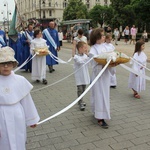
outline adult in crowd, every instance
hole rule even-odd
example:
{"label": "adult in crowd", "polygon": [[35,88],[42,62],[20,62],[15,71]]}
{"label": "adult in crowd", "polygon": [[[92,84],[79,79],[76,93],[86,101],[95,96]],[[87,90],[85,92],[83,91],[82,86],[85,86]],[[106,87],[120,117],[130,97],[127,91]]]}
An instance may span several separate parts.
{"label": "adult in crowd", "polygon": [[114,32],[115,44],[116,45],[118,45],[118,40],[120,36],[120,32],[119,32],[118,28],[115,28]]}
{"label": "adult in crowd", "polygon": [[145,29],[142,34],[142,39],[145,41],[143,42],[148,42],[148,35]]}
{"label": "adult in crowd", "polygon": [[60,46],[62,46],[63,34],[62,30],[59,30],[58,33],[59,38]]}
{"label": "adult in crowd", "polygon": [[21,33],[18,33],[18,37],[16,41],[10,37],[9,40],[9,45],[15,52],[15,56],[14,56],[16,60],[17,60],[19,64],[17,65],[19,66],[23,63],[22,60],[22,53],[23,49],[22,42]]}
{"label": "adult in crowd", "polygon": [[0,47],[4,47],[7,46],[7,41],[5,32],[3,31],[1,25],[0,27]]}
{"label": "adult in crowd", "polygon": [[73,56],[73,58],[76,53],[76,46],[79,41],[83,41],[83,42],[87,43],[87,37],[83,35],[83,30],[81,29],[79,29],[77,33],[78,35],[74,38],[73,43],[72,56]]}
{"label": "adult in crowd", "polygon": [[131,36],[130,45],[132,42],[132,40],[134,45],[135,43],[137,31],[137,28],[136,30],[135,25],[133,25],[130,31]]}
{"label": "adult in crowd", "polygon": [[106,30],[106,33],[108,33],[112,34],[112,30],[110,26],[108,26]]}
{"label": "adult in crowd", "polygon": [[[39,56],[37,55],[33,58],[32,63],[32,72],[31,76],[32,80],[36,80],[36,82],[38,82],[42,81],[44,83],[42,84],[47,84],[46,75],[46,55],[44,56]],[[30,48],[31,54],[34,54],[36,49],[40,48],[42,49],[47,48],[46,40],[42,38],[42,33],[40,29],[38,29],[34,31],[34,38],[31,42],[31,44]]]}
{"label": "adult in crowd", "polygon": [[[32,41],[34,36],[32,35],[34,34],[33,27],[31,24],[29,24],[27,30],[24,31],[22,35],[23,50],[22,57],[23,55],[23,62],[28,58],[31,56],[30,51],[30,47],[31,41]],[[27,71],[29,70],[31,73],[32,69],[32,60],[30,60],[25,66],[24,65],[22,69],[26,69],[24,70]]]}
{"label": "adult in crowd", "polygon": [[128,26],[126,26],[123,32],[124,32],[124,40],[127,45],[128,40],[129,42],[129,37],[130,31]]}
{"label": "adult in crowd", "polygon": [[[54,21],[50,21],[49,23],[49,27],[43,30],[43,37],[47,42],[48,47],[49,45],[49,51],[54,55],[57,57],[58,57],[58,55],[57,51],[61,50],[60,49],[60,44],[59,39],[58,32],[55,28],[55,23]],[[53,64],[54,65],[58,64],[57,60],[54,60],[54,59],[49,56],[51,55],[47,55],[46,58],[46,64],[47,64],[49,68],[49,72],[52,73],[54,71],[56,70],[53,68]]]}

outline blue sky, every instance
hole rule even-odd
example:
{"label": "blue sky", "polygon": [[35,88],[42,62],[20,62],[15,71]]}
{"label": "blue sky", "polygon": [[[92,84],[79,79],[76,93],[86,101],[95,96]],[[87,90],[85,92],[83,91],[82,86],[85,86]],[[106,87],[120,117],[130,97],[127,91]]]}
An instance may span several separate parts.
{"label": "blue sky", "polygon": [[[3,5],[5,4],[3,3],[8,3],[8,11],[12,12],[11,13],[11,15],[9,15],[9,20],[13,19],[12,18],[13,13],[15,8],[15,4],[14,0],[0,0],[0,21],[3,21],[3,17],[6,17],[7,19],[7,7]],[[4,14],[1,13],[4,12]]]}

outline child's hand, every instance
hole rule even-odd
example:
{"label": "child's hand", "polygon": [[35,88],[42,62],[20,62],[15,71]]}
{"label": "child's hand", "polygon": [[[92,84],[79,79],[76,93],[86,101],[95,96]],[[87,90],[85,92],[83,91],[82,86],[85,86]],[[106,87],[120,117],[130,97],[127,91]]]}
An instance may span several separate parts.
{"label": "child's hand", "polygon": [[32,125],[29,127],[34,128],[38,125],[36,124]]}

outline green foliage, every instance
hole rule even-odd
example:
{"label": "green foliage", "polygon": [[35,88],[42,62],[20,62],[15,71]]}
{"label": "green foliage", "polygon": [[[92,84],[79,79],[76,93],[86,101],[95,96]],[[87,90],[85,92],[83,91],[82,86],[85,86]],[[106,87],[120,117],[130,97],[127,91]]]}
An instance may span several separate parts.
{"label": "green foliage", "polygon": [[111,7],[104,6],[98,5],[96,5],[90,10],[89,15],[91,19],[92,17],[92,21],[93,21],[95,25],[100,24],[102,27],[103,25],[104,24],[109,24],[112,22],[110,21],[112,17],[112,13],[113,11]]}
{"label": "green foliage", "polygon": [[140,30],[141,27],[143,31],[144,27],[145,29],[146,27],[147,31],[150,31],[150,0],[109,0],[111,1],[111,5],[110,6],[106,6],[96,5],[88,12],[86,5],[85,6],[81,0],[69,0],[69,1],[68,5],[64,11],[63,18],[65,20],[84,19],[88,19],[88,18],[92,19],[92,26],[96,28],[99,23],[101,26],[105,25],[109,25],[113,28],[121,26],[123,26],[123,29],[127,24],[130,28],[134,23]]}
{"label": "green foliage", "polygon": [[65,8],[63,15],[63,20],[67,20],[82,19],[87,19],[88,17],[88,11],[86,5],[84,5],[82,1],[78,0],[69,0],[68,6]]}

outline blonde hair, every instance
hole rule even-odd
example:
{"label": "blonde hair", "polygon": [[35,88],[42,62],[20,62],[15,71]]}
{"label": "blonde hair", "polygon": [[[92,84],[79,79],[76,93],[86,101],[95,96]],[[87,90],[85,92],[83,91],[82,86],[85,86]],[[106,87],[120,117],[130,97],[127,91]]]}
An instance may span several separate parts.
{"label": "blonde hair", "polygon": [[83,47],[86,43],[82,41],[79,41],[76,46],[77,50],[79,50],[79,48]]}
{"label": "blonde hair", "polygon": [[105,37],[105,39],[109,39],[112,38],[112,34],[108,33],[107,33]]}

